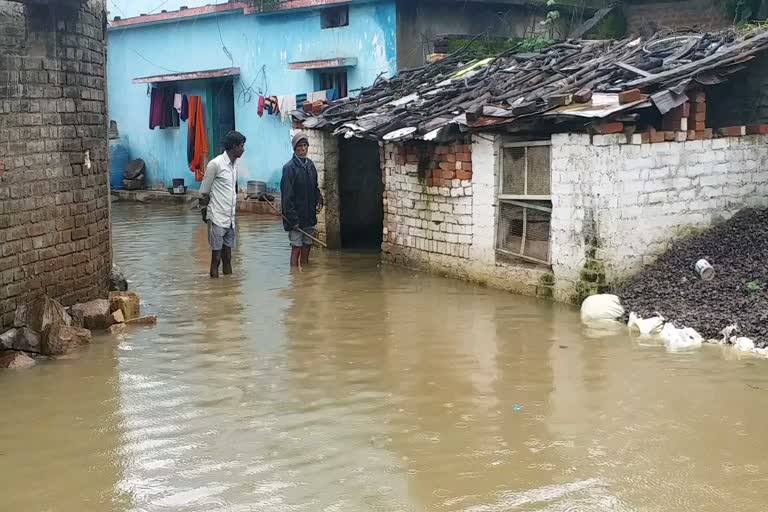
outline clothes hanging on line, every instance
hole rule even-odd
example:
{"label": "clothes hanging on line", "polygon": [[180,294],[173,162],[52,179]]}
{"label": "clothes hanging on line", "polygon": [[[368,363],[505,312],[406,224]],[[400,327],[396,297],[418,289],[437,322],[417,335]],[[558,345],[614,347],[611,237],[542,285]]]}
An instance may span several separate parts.
{"label": "clothes hanging on line", "polygon": [[334,101],[338,100],[340,95],[338,90],[336,89],[328,89],[326,92],[328,102],[329,101]]}
{"label": "clothes hanging on line", "polygon": [[157,88],[152,88],[151,91],[150,109],[149,126],[150,130],[162,125],[163,115],[162,105],[163,101],[163,94],[161,89]]}
{"label": "clothes hanging on line", "polygon": [[297,98],[294,94],[290,96],[286,96],[280,97],[280,107],[281,119],[284,123],[289,117],[292,111],[296,110],[297,106]]}
{"label": "clothes hanging on line", "polygon": [[265,107],[264,105],[265,110],[268,115],[278,115],[280,112],[279,101],[276,96],[270,96],[265,98]]}
{"label": "clothes hanging on line", "polygon": [[189,102],[188,97],[187,95],[183,95],[182,100],[182,105],[180,113],[180,119],[183,121],[187,121],[189,117]]}
{"label": "clothes hanging on line", "polygon": [[189,96],[189,103],[188,144],[188,157],[190,169],[195,175],[196,182],[202,181],[205,173],[206,159],[209,149],[207,135],[205,125],[202,98],[199,96]]}
{"label": "clothes hanging on line", "polygon": [[259,96],[257,113],[260,118],[264,115],[265,104],[265,100],[264,96]]}
{"label": "clothes hanging on line", "polygon": [[174,95],[174,105],[173,103],[174,108],[180,116],[182,107],[182,102],[183,98],[181,94],[177,93],[175,94]]}

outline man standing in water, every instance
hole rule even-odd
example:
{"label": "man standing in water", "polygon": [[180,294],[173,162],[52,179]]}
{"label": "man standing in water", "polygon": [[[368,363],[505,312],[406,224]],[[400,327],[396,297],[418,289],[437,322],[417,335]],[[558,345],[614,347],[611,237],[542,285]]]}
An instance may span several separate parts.
{"label": "man standing in water", "polygon": [[246,137],[235,131],[231,131],[226,136],[224,140],[225,151],[208,164],[200,189],[201,196],[200,203],[202,209],[203,219],[208,225],[208,238],[212,252],[210,270],[210,278],[218,278],[220,264],[225,275],[232,274],[232,250],[235,245],[236,234],[235,221],[237,202],[237,161],[244,153]]}
{"label": "man standing in water", "polygon": [[313,162],[307,158],[309,146],[308,137],[303,133],[297,133],[292,139],[292,145],[294,152],[292,159],[284,166],[281,183],[281,195],[284,228],[289,234],[291,249],[290,265],[295,268],[300,264],[305,265],[309,263],[309,257],[313,242],[309,235],[316,236],[317,213],[322,209],[324,202],[319,189],[317,171]]}

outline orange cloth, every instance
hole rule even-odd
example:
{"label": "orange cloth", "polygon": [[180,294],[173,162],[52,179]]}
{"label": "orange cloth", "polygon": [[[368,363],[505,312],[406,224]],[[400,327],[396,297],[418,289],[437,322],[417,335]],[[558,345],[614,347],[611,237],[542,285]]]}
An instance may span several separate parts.
{"label": "orange cloth", "polygon": [[206,170],[205,162],[209,149],[203,111],[202,98],[199,96],[189,96],[188,148],[191,159],[189,163],[190,169],[195,175],[196,181],[202,181]]}

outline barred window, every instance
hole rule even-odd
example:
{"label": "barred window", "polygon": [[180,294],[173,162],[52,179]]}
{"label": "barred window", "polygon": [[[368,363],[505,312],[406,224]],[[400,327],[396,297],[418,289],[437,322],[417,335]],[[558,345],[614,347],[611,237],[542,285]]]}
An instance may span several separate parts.
{"label": "barred window", "polygon": [[550,264],[550,232],[552,205],[551,200],[551,147],[548,141],[505,144],[503,148],[498,194],[497,240],[496,248],[499,253],[546,264]]}

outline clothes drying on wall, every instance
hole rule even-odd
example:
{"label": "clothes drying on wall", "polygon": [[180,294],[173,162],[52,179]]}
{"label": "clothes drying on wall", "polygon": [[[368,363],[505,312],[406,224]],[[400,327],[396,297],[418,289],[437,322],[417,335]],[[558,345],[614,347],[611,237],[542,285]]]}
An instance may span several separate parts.
{"label": "clothes drying on wall", "polygon": [[202,100],[201,96],[189,96],[188,101],[189,107],[188,140],[187,153],[190,170],[195,174],[195,178],[198,182],[202,181],[205,173],[205,159],[209,150],[207,135],[205,124]]}
{"label": "clothes drying on wall", "polygon": [[180,123],[179,112],[174,109],[175,98],[175,94],[173,90],[169,88],[161,88],[159,87],[151,89],[150,98],[150,105],[149,128],[153,130],[157,127],[162,128],[160,129],[179,127]]}

